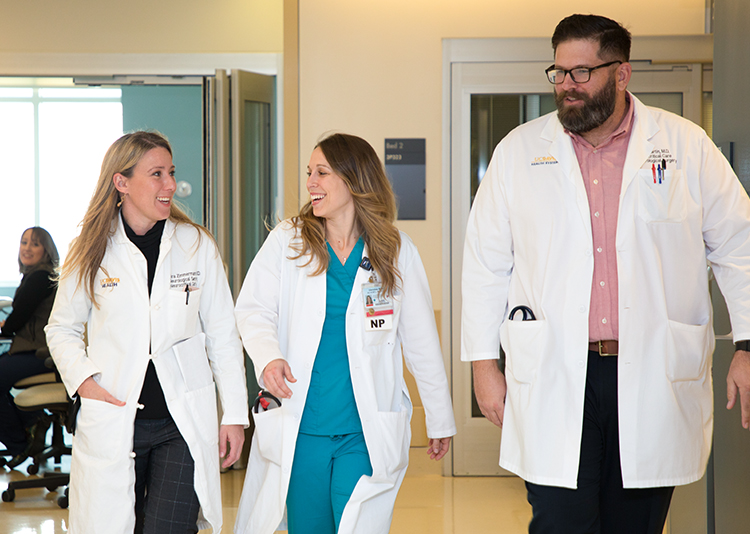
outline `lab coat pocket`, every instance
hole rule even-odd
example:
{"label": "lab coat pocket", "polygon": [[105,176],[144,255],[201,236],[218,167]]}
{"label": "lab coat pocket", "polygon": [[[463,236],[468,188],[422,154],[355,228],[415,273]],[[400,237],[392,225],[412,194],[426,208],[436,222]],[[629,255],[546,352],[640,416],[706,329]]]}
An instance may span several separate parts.
{"label": "lab coat pocket", "polygon": [[194,288],[188,292],[184,290],[172,289],[168,291],[169,321],[169,328],[173,338],[177,340],[182,340],[193,336],[198,329],[198,316],[202,291],[198,288]]}
{"label": "lab coat pocket", "polygon": [[94,399],[81,398],[81,407],[78,414],[74,447],[77,453],[86,457],[88,462],[99,462],[110,464],[126,458],[130,448],[125,438],[124,427],[127,418],[132,426],[132,418],[127,417],[127,408]]}
{"label": "lab coat pocket", "polygon": [[705,376],[708,359],[706,355],[710,353],[713,333],[709,324],[701,325],[692,325],[669,320],[670,336],[668,340],[667,357],[667,377],[671,382],[697,380]]}
{"label": "lab coat pocket", "polygon": [[654,181],[654,172],[649,169],[642,169],[638,171],[639,179],[639,215],[645,222],[679,222],[685,219],[687,212],[687,203],[688,195],[687,186],[682,172],[678,170],[666,170],[660,184],[658,177]]}
{"label": "lab coat pocket", "polygon": [[385,481],[392,482],[396,480],[399,472],[408,465],[408,451],[411,437],[410,424],[410,411],[406,408],[398,412],[377,412],[377,418],[380,434],[375,450],[369,450],[373,469],[373,479],[380,478]]}
{"label": "lab coat pocket", "polygon": [[255,424],[254,438],[261,456],[267,460],[281,466],[281,461],[283,426],[283,413],[282,409],[278,408],[258,413],[253,412],[253,416]]}
{"label": "lab coat pocket", "polygon": [[192,337],[173,346],[173,350],[181,373],[186,387],[187,391],[194,391],[213,384],[213,377],[205,347],[205,333],[200,333]]}
{"label": "lab coat pocket", "polygon": [[538,368],[542,359],[548,350],[548,326],[546,320],[530,320],[526,321],[516,320],[506,320],[501,327],[501,344],[506,354],[506,373],[510,372],[519,383],[532,383],[535,379]]}

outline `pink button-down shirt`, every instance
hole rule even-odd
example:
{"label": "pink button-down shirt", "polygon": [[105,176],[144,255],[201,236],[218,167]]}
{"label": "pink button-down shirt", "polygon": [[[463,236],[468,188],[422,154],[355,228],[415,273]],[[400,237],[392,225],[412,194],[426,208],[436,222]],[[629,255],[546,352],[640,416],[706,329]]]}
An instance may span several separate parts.
{"label": "pink button-down shirt", "polygon": [[628,107],[624,118],[616,130],[598,146],[594,147],[580,135],[565,131],[571,136],[587,193],[589,202],[593,239],[594,267],[589,318],[589,341],[619,339],[618,320],[618,280],[616,246],[616,234],[623,167],[626,157],[634,113],[632,105],[628,97]]}

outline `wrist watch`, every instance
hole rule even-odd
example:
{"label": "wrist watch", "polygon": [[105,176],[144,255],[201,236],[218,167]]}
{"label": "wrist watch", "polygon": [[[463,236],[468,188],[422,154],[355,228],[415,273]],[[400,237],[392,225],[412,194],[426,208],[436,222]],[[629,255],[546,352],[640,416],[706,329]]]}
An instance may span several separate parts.
{"label": "wrist watch", "polygon": [[742,340],[744,341],[739,341],[735,343],[735,346],[736,350],[750,351],[750,340]]}

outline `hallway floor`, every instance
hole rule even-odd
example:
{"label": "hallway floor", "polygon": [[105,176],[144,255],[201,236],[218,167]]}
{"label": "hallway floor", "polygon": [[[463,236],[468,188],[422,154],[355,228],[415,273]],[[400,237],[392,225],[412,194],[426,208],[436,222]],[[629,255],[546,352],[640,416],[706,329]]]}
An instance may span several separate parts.
{"label": "hallway floor", "polygon": [[[411,448],[411,464],[397,500],[391,534],[488,534],[492,533],[525,534],[532,510],[526,501],[524,483],[516,477],[444,477],[440,475],[441,465],[428,459],[424,448]],[[67,511],[59,509],[56,503],[59,493],[40,490],[18,490],[14,503],[0,503],[0,534],[55,534],[67,532]],[[234,470],[222,475],[222,487],[224,506],[225,533],[230,533],[236,514],[236,506],[239,501],[245,470]],[[0,467],[0,491],[5,491],[8,481],[26,478],[26,464],[11,472]],[[63,462],[62,469],[67,470],[70,464],[68,460]]]}

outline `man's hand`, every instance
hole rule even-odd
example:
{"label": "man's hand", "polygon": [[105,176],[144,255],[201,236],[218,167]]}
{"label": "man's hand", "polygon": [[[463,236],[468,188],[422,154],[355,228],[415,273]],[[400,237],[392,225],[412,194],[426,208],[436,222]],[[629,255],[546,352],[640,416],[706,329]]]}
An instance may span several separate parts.
{"label": "man's hand", "polygon": [[266,366],[263,372],[263,380],[265,387],[270,393],[279,398],[289,398],[293,395],[291,389],[287,386],[286,381],[293,383],[297,381],[292,374],[289,364],[283,359],[279,358],[271,361]]}
{"label": "man's hand", "polygon": [[505,377],[498,368],[496,360],[480,360],[472,362],[473,372],[474,391],[480,409],[483,415],[495,425],[502,428],[504,413],[506,390],[506,384]]}
{"label": "man's hand", "polygon": [[737,350],[734,355],[727,377],[727,396],[728,400],[727,409],[732,409],[737,399],[738,391],[740,396],[741,416],[741,423],[744,429],[750,429],[750,352],[741,350]]}
{"label": "man's hand", "polygon": [[109,403],[120,407],[125,406],[125,402],[119,400],[112,395],[95,381],[93,377],[90,376],[80,385],[77,391],[78,395],[83,398],[97,400]]}
{"label": "man's hand", "polygon": [[220,457],[224,459],[220,467],[227,468],[234,464],[240,457],[242,450],[245,437],[243,425],[220,425],[219,447]]}

